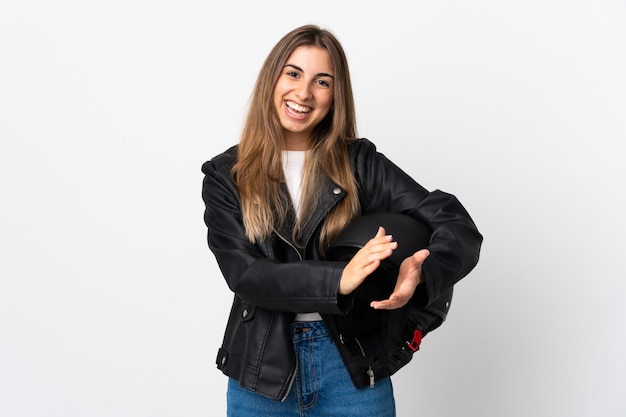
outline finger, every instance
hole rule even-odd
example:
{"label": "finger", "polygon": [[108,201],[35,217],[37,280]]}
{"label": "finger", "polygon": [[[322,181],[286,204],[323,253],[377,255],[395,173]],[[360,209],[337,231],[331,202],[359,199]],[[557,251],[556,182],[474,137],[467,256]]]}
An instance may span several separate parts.
{"label": "finger", "polygon": [[398,243],[393,241],[393,237],[390,235],[384,235],[384,231],[381,227],[383,234],[381,235],[377,234],[377,236],[369,240],[357,253],[357,255],[362,255],[363,258],[371,260],[376,259],[383,259],[391,255],[392,252],[398,247]]}
{"label": "finger", "polygon": [[416,262],[423,263],[430,254],[430,251],[427,249],[423,249],[416,252],[412,255],[413,258]]}
{"label": "finger", "polygon": [[392,241],[394,236],[386,234],[384,227],[380,226],[379,227],[374,237],[370,238],[365,244],[364,247],[373,246],[379,244],[387,243]]}
{"label": "finger", "polygon": [[391,297],[385,300],[376,301],[372,301],[370,304],[371,307],[378,310],[391,310],[400,308],[404,306],[409,300],[403,300],[396,298]]}

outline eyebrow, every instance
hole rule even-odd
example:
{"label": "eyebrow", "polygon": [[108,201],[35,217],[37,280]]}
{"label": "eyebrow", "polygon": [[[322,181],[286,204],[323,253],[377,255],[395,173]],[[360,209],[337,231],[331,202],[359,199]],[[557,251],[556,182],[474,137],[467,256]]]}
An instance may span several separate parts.
{"label": "eyebrow", "polygon": [[[291,67],[301,72],[304,72],[304,70],[296,65],[292,64],[286,64],[285,67]],[[331,78],[334,80],[334,76],[330,74],[326,73],[318,73],[316,76],[330,77]]]}

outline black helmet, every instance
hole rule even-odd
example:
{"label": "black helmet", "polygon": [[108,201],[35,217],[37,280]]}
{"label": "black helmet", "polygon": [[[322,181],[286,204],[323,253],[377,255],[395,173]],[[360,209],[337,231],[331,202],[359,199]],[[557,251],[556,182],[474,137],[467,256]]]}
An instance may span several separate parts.
{"label": "black helmet", "polygon": [[[390,257],[381,262],[380,266],[374,273],[367,277],[361,285],[353,294],[355,301],[355,307],[360,316],[374,314],[368,304],[373,300],[379,300],[386,299],[394,289],[400,266],[403,260],[417,251],[428,247],[432,232],[428,225],[412,217],[399,213],[381,212],[367,214],[356,218],[340,232],[330,245],[327,251],[327,259],[337,261],[349,261],[376,233],[379,226],[383,226],[387,234],[391,234],[398,245]],[[450,304],[453,292],[451,288],[424,308],[414,309],[412,313],[424,333],[433,330],[445,320]]]}
{"label": "black helmet", "polygon": [[425,224],[407,215],[396,213],[372,213],[356,218],[334,239],[328,250],[328,260],[350,260],[376,233],[379,226],[383,226],[387,234],[391,234],[398,245],[390,257],[382,261],[380,267],[364,281],[359,291],[359,296],[371,297],[370,301],[376,299],[385,299],[393,290],[398,273],[400,265],[404,259],[421,249],[427,248],[431,234],[430,228]]}

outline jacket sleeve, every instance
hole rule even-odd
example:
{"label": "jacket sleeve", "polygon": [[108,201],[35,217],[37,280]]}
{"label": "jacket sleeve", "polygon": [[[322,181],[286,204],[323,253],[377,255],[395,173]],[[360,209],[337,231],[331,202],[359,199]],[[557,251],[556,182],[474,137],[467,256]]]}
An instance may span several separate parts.
{"label": "jacket sleeve", "polygon": [[202,170],[205,175],[202,188],[202,197],[205,204],[204,220],[208,230],[208,244],[230,289],[247,302],[269,310],[292,312],[315,312],[336,314],[345,312],[349,307],[349,299],[338,295],[339,280],[346,262],[337,262],[309,260],[289,262],[283,262],[273,259],[278,256],[267,256],[271,250],[269,243],[252,244],[245,235],[238,190],[230,177],[230,163],[223,161],[233,156],[223,155],[203,164]]}
{"label": "jacket sleeve", "polygon": [[375,145],[366,139],[361,139],[355,153],[355,168],[358,182],[362,187],[362,206],[366,212],[387,211],[404,213],[430,225],[432,233],[428,248],[431,253],[422,266],[426,283],[417,288],[411,303],[419,307],[424,307],[431,303],[471,271],[477,263],[483,238],[467,211],[455,196],[439,190],[429,192],[401,169],[376,150]]}

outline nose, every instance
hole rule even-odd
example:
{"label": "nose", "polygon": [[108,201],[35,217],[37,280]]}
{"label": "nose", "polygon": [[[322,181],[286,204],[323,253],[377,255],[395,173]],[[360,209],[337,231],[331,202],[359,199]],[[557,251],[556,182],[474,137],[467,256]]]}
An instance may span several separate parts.
{"label": "nose", "polygon": [[295,90],[296,97],[300,100],[303,100],[308,99],[312,96],[311,89],[310,85],[307,83],[303,83],[299,85],[298,86]]}

